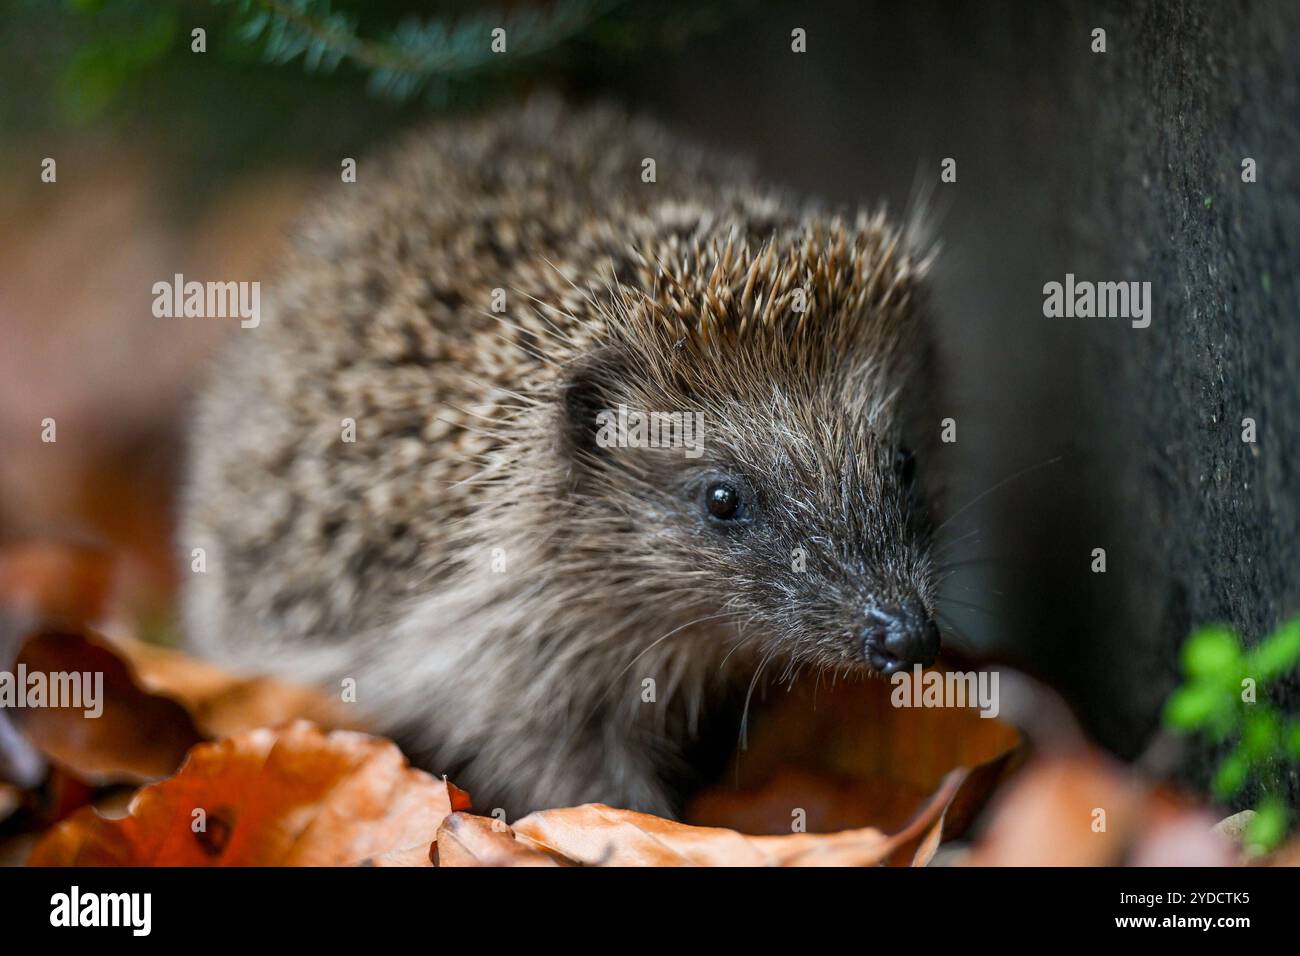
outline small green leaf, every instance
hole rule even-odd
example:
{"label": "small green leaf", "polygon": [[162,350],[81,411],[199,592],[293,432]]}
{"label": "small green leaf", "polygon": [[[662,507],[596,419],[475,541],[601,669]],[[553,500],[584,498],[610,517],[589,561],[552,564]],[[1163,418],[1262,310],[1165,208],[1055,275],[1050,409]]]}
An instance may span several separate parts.
{"label": "small green leaf", "polygon": [[1224,703],[1224,696],[1220,689],[1210,684],[1190,684],[1175,691],[1166,702],[1164,713],[1164,723],[1171,728],[1185,732],[1198,729],[1208,724],[1222,710]]}
{"label": "small green leaf", "polygon": [[1281,726],[1277,715],[1264,705],[1258,705],[1247,713],[1242,733],[1241,746],[1251,761],[1257,762],[1272,757],[1281,744]]}
{"label": "small green leaf", "polygon": [[1195,632],[1184,644],[1182,658],[1184,672],[1193,678],[1218,678],[1239,673],[1243,658],[1241,647],[1237,637],[1228,629],[1221,626],[1211,626]]}
{"label": "small green leaf", "polygon": [[1237,794],[1245,784],[1249,771],[1249,762],[1244,753],[1239,750],[1234,752],[1222,761],[1212,783],[1212,787],[1216,796],[1221,799],[1227,799]]}
{"label": "small green leaf", "polygon": [[1251,650],[1247,657],[1247,671],[1261,681],[1272,680],[1294,669],[1300,662],[1300,619],[1295,619],[1285,624]]}
{"label": "small green leaf", "polygon": [[1243,844],[1250,850],[1256,852],[1268,852],[1279,846],[1285,837],[1288,823],[1288,811],[1284,802],[1278,797],[1269,797],[1261,805],[1247,827],[1243,837]]}
{"label": "small green leaf", "polygon": [[1300,760],[1300,720],[1295,720],[1286,727],[1282,734],[1282,746],[1285,754],[1292,759]]}

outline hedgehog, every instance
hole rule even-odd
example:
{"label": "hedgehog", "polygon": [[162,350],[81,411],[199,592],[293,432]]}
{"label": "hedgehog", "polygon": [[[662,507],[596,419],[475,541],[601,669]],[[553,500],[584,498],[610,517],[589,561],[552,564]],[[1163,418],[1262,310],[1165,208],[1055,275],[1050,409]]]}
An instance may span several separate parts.
{"label": "hedgehog", "polygon": [[[939,649],[933,483],[916,475],[936,393],[925,279],[934,251],[913,227],[895,225],[883,211],[836,210],[761,182],[746,162],[693,145],[616,108],[539,100],[422,130],[360,165],[356,183],[335,184],[302,223],[267,296],[260,326],[232,332],[195,404],[178,545],[186,559],[203,548],[204,572],[188,574],[182,599],[187,637],[199,653],[230,666],[348,689],[371,724],[398,741],[414,763],[467,788],[477,805],[510,814],[593,801],[672,816],[706,774],[703,741],[733,735],[756,684],[808,674],[877,676],[932,663]],[[647,442],[636,422],[672,423],[661,434],[690,441]]]}

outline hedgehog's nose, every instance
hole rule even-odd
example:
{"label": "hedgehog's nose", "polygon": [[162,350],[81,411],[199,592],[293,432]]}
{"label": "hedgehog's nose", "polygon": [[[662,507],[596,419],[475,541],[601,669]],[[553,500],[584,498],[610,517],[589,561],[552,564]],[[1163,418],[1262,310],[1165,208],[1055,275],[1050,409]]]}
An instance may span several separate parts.
{"label": "hedgehog's nose", "polygon": [[867,660],[876,671],[888,675],[917,664],[928,666],[934,663],[940,649],[940,638],[937,626],[919,604],[907,602],[900,604],[872,608],[867,611],[868,623],[863,633],[864,651]]}

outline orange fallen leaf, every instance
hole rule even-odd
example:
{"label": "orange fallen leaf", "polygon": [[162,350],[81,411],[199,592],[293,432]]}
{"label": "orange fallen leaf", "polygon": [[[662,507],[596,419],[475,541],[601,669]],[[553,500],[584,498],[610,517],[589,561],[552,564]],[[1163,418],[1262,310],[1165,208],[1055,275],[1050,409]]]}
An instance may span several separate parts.
{"label": "orange fallen leaf", "polygon": [[10,545],[0,552],[0,609],[17,620],[55,622],[65,625],[77,625],[99,620],[108,612],[114,589],[114,561],[104,550],[87,544],[57,541],[33,541]]}
{"label": "orange fallen leaf", "polygon": [[[969,708],[898,708],[891,703],[893,687],[883,679],[846,680],[830,686],[804,681],[759,711],[749,747],[737,754],[722,783],[706,789],[694,797],[683,818],[689,823],[733,828],[756,834],[788,833],[794,807],[804,810],[809,832],[826,832],[869,826],[891,831],[905,824],[954,768],[997,767],[990,781],[983,772],[967,788],[983,783],[979,805],[1016,762],[1008,757],[1021,743],[1017,729]],[[972,813],[959,818],[964,827]]]}
{"label": "orange fallen leaf", "polygon": [[361,730],[365,728],[359,717],[340,700],[329,696],[319,689],[264,677],[233,675],[216,666],[175,650],[134,640],[123,639],[112,642],[114,648],[129,664],[140,686],[151,693],[163,695],[182,703],[204,736],[217,738],[300,719],[328,728]]}
{"label": "orange fallen leaf", "polygon": [[[132,588],[124,586],[124,567],[105,549],[82,540],[40,539],[10,543],[0,550],[0,670],[16,669],[22,647],[29,635],[42,628],[73,631],[123,615],[123,598]],[[21,710],[6,708],[0,711],[0,775],[30,790],[49,774],[48,761],[18,727]],[[103,737],[104,727],[77,726],[69,720],[70,710],[38,720],[45,731],[56,725],[73,732],[58,735],[67,738],[63,750],[85,751],[87,738]],[[116,693],[123,684],[118,667],[108,675],[110,693]],[[92,766],[88,772],[93,777],[101,769]]]}
{"label": "orange fallen leaf", "polygon": [[111,640],[93,632],[45,631],[27,639],[17,660],[30,673],[72,672],[102,676],[102,715],[89,719],[84,708],[44,707],[9,711],[19,730],[45,755],[89,783],[146,783],[173,774],[190,748],[201,741],[301,718],[331,728],[357,728],[342,702],[336,702],[314,689],[263,678],[240,678],[178,652],[130,640]]}
{"label": "orange fallen leaf", "polygon": [[188,750],[204,738],[183,706],[173,700],[141,690],[129,666],[106,640],[86,634],[54,631],[37,634],[23,645],[16,664],[30,674],[69,673],[83,675],[84,683],[99,684],[96,704],[100,715],[90,717],[85,706],[23,708],[9,711],[14,724],[43,754],[89,783],[142,782],[167,776],[177,768]]}
{"label": "orange fallen leaf", "polygon": [[1150,782],[1112,758],[1092,748],[1080,748],[1074,752],[1056,754],[1031,761],[991,805],[989,821],[964,863],[980,866],[1055,866],[1178,865],[1223,866],[1240,862],[1230,840],[1212,831],[1215,817],[1191,800],[1164,786]]}
{"label": "orange fallen leaf", "polygon": [[[855,780],[851,778],[824,778],[794,768],[781,771],[765,787],[732,793],[715,787],[693,801],[689,822],[701,825],[717,825],[714,820],[727,820],[731,827],[751,834],[776,834],[781,824],[788,833],[794,809],[802,812],[808,832],[828,833],[840,830],[839,821],[849,820],[859,827],[871,820],[894,820],[904,813],[914,813],[926,798],[892,780]],[[926,846],[925,859],[909,862],[925,864],[941,843],[964,835],[998,786],[1018,768],[1023,758],[1022,748],[1007,752],[975,768],[960,768],[949,773],[959,782],[949,804],[943,808],[939,826],[932,829],[933,844]]]}
{"label": "orange fallen leaf", "polygon": [[22,792],[15,785],[0,782],[0,824],[21,807],[22,803]]}
{"label": "orange fallen leaf", "polygon": [[230,865],[351,865],[415,847],[427,848],[444,818],[454,810],[468,808],[468,795],[453,786],[410,767],[395,745],[385,740],[349,731],[325,732],[301,720],[281,729],[259,729],[194,748],[176,776],[138,791],[123,819],[109,820],[87,807],[47,832],[29,858],[30,865],[203,866]]}
{"label": "orange fallen leaf", "polygon": [[381,868],[412,868],[429,867],[434,865],[432,857],[432,845],[422,842],[417,845],[387,852],[358,861],[356,865]]}
{"label": "orange fallen leaf", "polygon": [[453,867],[496,866],[501,867],[574,865],[572,861],[560,855],[546,853],[499,820],[458,811],[449,815],[440,826],[434,847],[434,864],[440,867]]}
{"label": "orange fallen leaf", "polygon": [[954,771],[908,824],[893,834],[869,827],[828,834],[795,833],[782,836],[750,836],[730,829],[694,826],[642,813],[595,804],[534,812],[507,828],[487,818],[456,814],[445,820],[438,834],[437,862],[441,866],[481,866],[555,863],[588,866],[870,866],[911,861],[923,865],[929,860],[922,847],[938,843],[931,833],[942,824],[944,812],[958,792],[967,771]]}

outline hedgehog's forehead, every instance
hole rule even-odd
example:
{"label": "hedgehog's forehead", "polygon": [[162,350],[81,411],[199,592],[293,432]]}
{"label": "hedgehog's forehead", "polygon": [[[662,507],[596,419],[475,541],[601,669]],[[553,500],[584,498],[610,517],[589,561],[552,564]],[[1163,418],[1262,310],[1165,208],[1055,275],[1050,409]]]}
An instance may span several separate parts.
{"label": "hedgehog's forehead", "polygon": [[794,421],[837,421],[846,417],[874,419],[887,413],[908,370],[895,344],[881,340],[866,343],[801,341],[770,328],[755,328],[734,338],[700,340],[673,330],[676,340],[667,335],[641,339],[631,348],[631,361],[626,364],[649,400],[669,401],[680,397],[690,404],[715,409],[733,406],[753,414],[755,408],[775,418]]}
{"label": "hedgehog's forehead", "polygon": [[643,362],[629,396],[636,406],[652,410],[698,414],[706,445],[713,443],[745,460],[765,461],[775,466],[791,456],[808,463],[837,457],[850,447],[857,455],[874,455],[877,447],[889,440],[895,429],[897,388],[889,385],[868,366],[845,366],[844,370],[805,375],[803,370],[787,369],[774,373],[732,352],[699,354],[683,348],[668,367]]}
{"label": "hedgehog's forehead", "polygon": [[690,462],[690,467],[703,467],[741,475],[764,494],[778,494],[806,500],[839,500],[842,479],[851,473],[853,486],[869,496],[882,494],[881,477],[893,462],[897,438],[888,423],[880,419],[873,428],[847,409],[838,409],[821,418],[798,406],[759,406],[736,404],[704,412],[693,434],[703,452],[701,458]]}
{"label": "hedgehog's forehead", "polygon": [[894,430],[894,404],[887,399],[870,403],[852,400],[837,389],[828,389],[823,392],[794,392],[784,388],[774,387],[765,394],[757,389],[731,396],[718,395],[700,403],[697,410],[703,412],[715,435],[729,444],[743,444],[769,448],[779,455],[787,454],[793,446],[809,451],[833,448],[842,451],[850,446],[859,452],[868,451]]}

